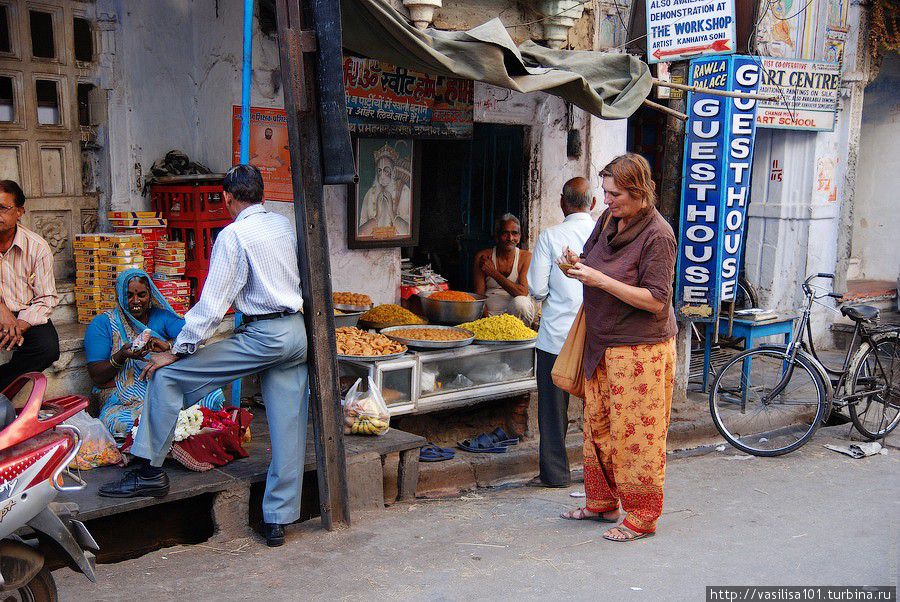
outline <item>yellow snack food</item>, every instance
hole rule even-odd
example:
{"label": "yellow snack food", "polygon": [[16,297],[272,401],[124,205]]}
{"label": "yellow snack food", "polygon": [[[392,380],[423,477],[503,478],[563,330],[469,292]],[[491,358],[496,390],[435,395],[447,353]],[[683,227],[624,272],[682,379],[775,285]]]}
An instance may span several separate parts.
{"label": "yellow snack food", "polygon": [[517,317],[507,314],[501,314],[458,325],[458,327],[471,331],[475,334],[476,339],[497,341],[514,340],[530,340],[537,337],[537,332],[528,327]]}
{"label": "yellow snack food", "polygon": [[426,324],[426,321],[410,311],[396,304],[385,304],[374,307],[360,316],[360,320],[374,324],[409,325],[419,325]]}

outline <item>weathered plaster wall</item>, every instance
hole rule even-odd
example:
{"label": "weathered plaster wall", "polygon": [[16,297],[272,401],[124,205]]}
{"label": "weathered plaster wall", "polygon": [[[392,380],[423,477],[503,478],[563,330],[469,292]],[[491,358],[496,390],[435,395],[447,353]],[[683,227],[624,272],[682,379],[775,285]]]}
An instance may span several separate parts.
{"label": "weathered plaster wall", "polygon": [[[232,106],[240,102],[242,1],[238,0],[160,0],[156,2],[128,2],[124,0],[99,0],[98,6],[116,22],[114,51],[109,54],[111,199],[112,209],[146,210],[149,202],[141,195],[141,176],[168,151],[176,147],[215,171],[223,171],[232,164],[231,122]],[[532,247],[539,231],[562,220],[557,201],[564,181],[577,175],[588,176],[599,191],[597,172],[611,157],[625,150],[625,123],[596,120],[574,107],[574,127],[581,131],[583,150],[579,159],[566,157],[566,103],[545,94],[524,95],[477,85],[476,121],[528,126],[531,163],[529,167],[529,228]],[[367,290],[377,302],[396,301],[399,284],[400,249],[352,251],[346,248],[346,190],[342,187],[326,188],[327,217],[331,244],[332,278],[334,290]],[[488,0],[484,2],[445,2],[434,18],[438,28],[466,29],[498,16],[505,24],[531,23],[508,30],[516,43],[540,34],[537,14],[510,0]],[[283,107],[276,40],[261,33],[257,25],[254,29],[252,106]],[[595,38],[594,13],[589,9],[569,34],[570,46],[581,49],[591,48]],[[270,208],[293,219],[293,207],[286,203],[270,203]],[[399,0],[391,2],[404,12]]]}
{"label": "weathered plaster wall", "polygon": [[852,255],[849,278],[895,280],[900,272],[900,204],[897,199],[900,186],[900,159],[897,142],[900,137],[900,100],[896,97],[900,85],[900,58],[894,53],[885,56],[878,78],[866,88],[863,111],[855,206],[853,218]]}

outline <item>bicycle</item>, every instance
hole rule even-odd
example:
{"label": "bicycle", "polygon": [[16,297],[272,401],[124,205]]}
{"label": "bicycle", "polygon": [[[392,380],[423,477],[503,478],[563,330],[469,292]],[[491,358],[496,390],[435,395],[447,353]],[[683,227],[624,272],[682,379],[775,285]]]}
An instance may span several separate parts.
{"label": "bicycle", "polygon": [[818,293],[811,283],[815,278],[834,279],[834,274],[820,273],[807,278],[801,286],[807,299],[788,345],[765,345],[742,352],[729,360],[714,379],[710,393],[710,409],[714,423],[721,435],[734,447],[749,454],[767,457],[782,455],[798,449],[808,441],[834,408],[848,408],[852,423],[862,435],[871,440],[882,439],[900,424],[900,328],[880,328],[876,325],[879,309],[869,306],[841,307],[841,313],[855,323],[853,336],[840,368],[829,368],[818,356],[813,344],[810,320],[812,305],[825,297],[842,298],[835,292]]}

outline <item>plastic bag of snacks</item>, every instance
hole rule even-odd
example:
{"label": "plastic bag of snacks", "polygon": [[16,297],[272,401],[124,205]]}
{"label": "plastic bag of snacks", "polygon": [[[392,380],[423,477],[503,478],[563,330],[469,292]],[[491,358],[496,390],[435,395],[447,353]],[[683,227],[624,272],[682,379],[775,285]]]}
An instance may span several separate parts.
{"label": "plastic bag of snacks", "polygon": [[361,391],[360,387],[362,380],[358,379],[350,388],[345,398],[343,406],[344,426],[344,434],[367,435],[380,435],[388,431],[390,415],[387,406],[384,401],[382,394],[371,377],[368,377],[368,391]]}
{"label": "plastic bag of snacks", "polygon": [[70,465],[72,469],[87,470],[101,466],[115,464],[125,464],[125,459],[117,447],[114,440],[102,422],[88,415],[86,411],[81,411],[64,422],[75,427],[80,431],[82,438],[82,445],[77,455]]}

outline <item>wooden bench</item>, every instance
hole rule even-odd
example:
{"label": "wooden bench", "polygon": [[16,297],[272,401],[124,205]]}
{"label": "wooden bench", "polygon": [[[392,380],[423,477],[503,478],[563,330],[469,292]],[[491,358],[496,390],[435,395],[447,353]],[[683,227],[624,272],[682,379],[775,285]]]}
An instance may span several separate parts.
{"label": "wooden bench", "polygon": [[[270,458],[270,441],[264,409],[253,409],[254,419],[251,426],[252,440],[246,448],[250,455],[222,467],[203,472],[190,471],[168,459],[165,467],[170,478],[170,493],[164,498],[143,497],[122,499],[99,497],[98,490],[101,485],[119,478],[126,468],[114,466],[103,467],[80,473],[88,485],[84,490],[60,495],[57,502],[73,502],[79,505],[79,520],[91,520],[211,493],[242,492],[248,491],[251,484],[265,481]],[[427,441],[422,437],[392,428],[382,436],[345,436],[345,452],[348,463],[356,456],[375,453],[383,458],[388,454],[399,453],[398,501],[414,499],[418,476],[418,450]],[[304,468],[305,472],[315,472],[317,468],[313,431],[311,425],[307,435],[307,448]],[[220,517],[216,517],[217,524],[223,522]],[[248,497],[240,503],[250,501]]]}

